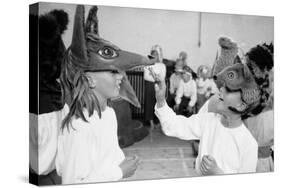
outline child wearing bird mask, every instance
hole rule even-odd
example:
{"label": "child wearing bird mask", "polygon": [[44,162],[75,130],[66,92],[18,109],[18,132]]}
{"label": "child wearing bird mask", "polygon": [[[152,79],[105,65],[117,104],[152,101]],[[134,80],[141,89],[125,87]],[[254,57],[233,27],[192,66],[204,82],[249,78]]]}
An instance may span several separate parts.
{"label": "child wearing bird mask", "polygon": [[229,174],[238,173],[247,173],[256,172],[256,168],[258,157],[258,145],[255,139],[244,124],[243,119],[250,116],[254,116],[260,113],[269,97],[266,86],[268,82],[268,78],[267,74],[273,65],[273,61],[266,63],[252,60],[253,54],[258,53],[262,53],[266,56],[269,52],[261,46],[258,45],[250,50],[247,54],[245,63],[238,63],[225,68],[214,77],[216,84],[220,89],[218,94],[214,95],[209,102],[211,107],[207,112],[196,114],[188,118],[177,115],[166,104],[164,95],[165,87],[165,83],[160,81],[155,84],[156,98],[157,102],[155,108],[155,114],[160,120],[163,131],[167,136],[171,136],[186,140],[200,139],[200,144],[195,167],[198,174],[203,175]]}
{"label": "child wearing bird mask", "polygon": [[56,168],[58,173],[62,178],[62,184],[86,183],[110,181],[115,181],[132,176],[136,170],[139,162],[138,157],[126,157],[118,144],[117,129],[117,121],[115,113],[108,103],[112,98],[121,97],[136,106],[140,106],[139,102],[126,76],[125,71],[140,66],[152,65],[153,63],[146,57],[119,49],[118,47],[99,37],[97,25],[97,7],[93,6],[90,10],[86,23],[86,27],[84,27],[84,6],[78,5],[76,9],[72,42],[65,55],[60,78],[63,91],[63,98],[67,104],[64,108],[64,117],[58,139],[58,145],[56,161]]}

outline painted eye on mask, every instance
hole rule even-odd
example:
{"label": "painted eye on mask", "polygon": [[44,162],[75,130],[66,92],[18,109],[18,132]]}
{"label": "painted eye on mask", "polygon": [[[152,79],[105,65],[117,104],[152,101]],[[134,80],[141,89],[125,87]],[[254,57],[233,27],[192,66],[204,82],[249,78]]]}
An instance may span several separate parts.
{"label": "painted eye on mask", "polygon": [[113,49],[110,47],[104,47],[98,51],[98,54],[105,58],[109,59],[117,57],[117,52]]}
{"label": "painted eye on mask", "polygon": [[231,71],[227,73],[227,78],[231,80],[235,79],[236,77],[236,73],[233,71]]}

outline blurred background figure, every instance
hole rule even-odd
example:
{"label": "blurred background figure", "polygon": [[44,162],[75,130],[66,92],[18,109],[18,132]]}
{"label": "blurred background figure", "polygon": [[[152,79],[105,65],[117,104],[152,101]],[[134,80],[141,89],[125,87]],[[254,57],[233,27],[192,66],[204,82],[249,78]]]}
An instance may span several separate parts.
{"label": "blurred background figure", "polygon": [[154,65],[145,67],[144,70],[145,89],[144,104],[144,116],[145,122],[148,122],[152,130],[155,126],[154,120],[158,119],[154,116],[154,108],[156,101],[155,97],[154,82],[155,81],[151,74],[150,69],[156,74],[159,75],[161,80],[165,80],[166,74],[166,67],[164,63],[163,64],[163,59],[162,48],[158,45],[154,45],[151,50],[150,53],[151,56],[156,59],[156,61]]}
{"label": "blurred background figure", "polygon": [[183,62],[184,66],[185,66],[189,69],[191,70],[192,76],[194,80],[198,77],[197,76],[196,73],[192,70],[190,66],[189,67],[188,55],[185,51],[181,51],[179,54],[179,59]]}
{"label": "blurred background figure", "polygon": [[188,61],[188,56],[186,52],[185,51],[181,51],[179,54],[179,59],[183,61],[182,62],[185,64],[183,65],[188,65],[187,59]]}
{"label": "blurred background figure", "polygon": [[175,103],[175,98],[177,90],[179,86],[180,80],[182,80],[183,67],[184,65],[182,60],[181,59],[177,59],[175,64],[174,67],[174,73],[170,76],[169,81],[169,91],[167,100],[167,104],[172,108],[174,107]]}
{"label": "blurred background figure", "polygon": [[202,65],[198,67],[197,74],[198,78],[196,79],[197,89],[197,98],[196,111],[200,111],[199,110],[203,105],[213,94],[218,93],[218,90],[215,84],[211,78],[210,80],[210,69],[209,67],[205,65]]}
{"label": "blurred background figure", "polygon": [[189,67],[185,66],[183,67],[182,80],[180,80],[179,86],[176,93],[175,100],[176,105],[175,103],[174,109],[177,114],[184,115],[188,117],[192,115],[194,113],[195,107],[194,109],[197,99],[197,92],[196,83],[192,77],[192,71]]}

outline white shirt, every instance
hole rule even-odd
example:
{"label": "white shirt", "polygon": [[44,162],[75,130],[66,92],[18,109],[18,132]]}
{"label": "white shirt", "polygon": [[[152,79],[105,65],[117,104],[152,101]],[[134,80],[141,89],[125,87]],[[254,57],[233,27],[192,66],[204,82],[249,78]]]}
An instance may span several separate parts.
{"label": "white shirt", "polygon": [[29,119],[30,123],[29,130],[29,156],[30,166],[35,173],[39,175],[46,175],[55,169],[55,160],[57,149],[57,143],[59,130],[61,123],[63,119],[63,113],[64,109],[61,110],[37,115],[32,113],[29,114]]}
{"label": "white shirt", "polygon": [[56,166],[58,174],[62,177],[62,184],[87,183],[91,182],[114,181],[118,180],[122,178],[122,171],[119,165],[125,158],[123,151],[119,148],[117,133],[117,121],[115,113],[113,109],[107,106],[104,112],[103,110],[101,120],[98,116],[96,111],[90,118],[88,114],[85,110],[84,112],[89,122],[87,123],[80,119],[72,120],[72,127],[77,130],[73,130],[70,126],[69,133],[66,127],[63,132],[61,130],[58,141],[58,151],[56,161]]}
{"label": "white shirt", "polygon": [[[274,112],[273,110],[270,110],[263,112],[254,117],[250,117],[244,120],[245,125],[256,140],[259,146],[272,146],[274,141]],[[199,111],[198,113],[205,113],[209,111],[209,99],[202,107]]]}
{"label": "white shirt", "polygon": [[197,88],[197,93],[202,94],[206,94],[210,95],[211,93],[213,94],[218,92],[218,90],[213,80],[211,79],[207,79],[203,80],[203,78],[199,78],[196,80]]}
{"label": "white shirt", "polygon": [[182,80],[180,80],[179,86],[176,92],[176,96],[175,100],[176,104],[180,104],[181,103],[181,99],[184,95],[186,97],[190,97],[190,99],[189,106],[192,107],[194,106],[197,100],[197,90],[195,81],[192,79],[187,82],[187,83]]}
{"label": "white shirt", "polygon": [[166,74],[166,68],[165,64],[161,62],[158,62],[153,65],[144,67],[144,78],[146,81],[155,82],[155,81],[151,74],[149,70],[149,68],[153,68],[151,69],[153,70],[155,74],[159,75],[161,80],[165,80]]}
{"label": "white shirt", "polygon": [[170,86],[169,90],[170,94],[175,94],[179,86],[180,80],[182,79],[181,76],[174,73],[170,76]]}
{"label": "white shirt", "polygon": [[160,108],[155,107],[155,115],[159,118],[163,130],[166,135],[175,137],[186,140],[200,139],[200,143],[198,156],[196,160],[196,171],[200,174],[200,165],[203,155],[210,155],[214,157],[219,167],[225,174],[238,173],[247,173],[256,171],[258,152],[258,146],[256,141],[248,130],[243,124],[236,128],[227,128],[222,125],[220,121],[220,116],[218,116],[213,113],[203,113],[194,115],[188,118],[180,115],[176,115],[166,104]]}

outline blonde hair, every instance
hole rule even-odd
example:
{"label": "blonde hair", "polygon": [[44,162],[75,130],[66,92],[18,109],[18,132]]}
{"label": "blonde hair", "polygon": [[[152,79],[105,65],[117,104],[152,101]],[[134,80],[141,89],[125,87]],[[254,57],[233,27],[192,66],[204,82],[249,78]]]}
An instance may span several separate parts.
{"label": "blonde hair", "polygon": [[73,118],[81,118],[83,121],[88,122],[83,112],[84,109],[88,110],[89,116],[93,115],[95,109],[101,118],[101,110],[99,102],[96,96],[92,90],[91,90],[89,82],[86,76],[84,70],[72,63],[77,60],[72,56],[69,49],[68,49],[65,56],[63,61],[60,79],[62,88],[63,98],[64,102],[69,101],[69,112],[64,119],[62,123],[62,131],[66,127],[69,131],[69,125],[73,128],[71,123]]}

